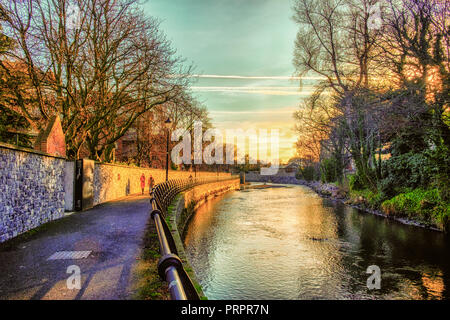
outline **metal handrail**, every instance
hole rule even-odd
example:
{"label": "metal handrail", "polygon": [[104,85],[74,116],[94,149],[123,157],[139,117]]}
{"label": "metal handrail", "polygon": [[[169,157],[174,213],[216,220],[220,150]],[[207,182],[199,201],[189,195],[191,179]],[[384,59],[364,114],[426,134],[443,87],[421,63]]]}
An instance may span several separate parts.
{"label": "metal handrail", "polygon": [[203,184],[228,180],[236,179],[236,176],[219,177],[209,177],[181,179],[170,180],[156,185],[150,192],[151,217],[155,224],[160,246],[161,257],[158,263],[158,272],[161,278],[169,283],[169,289],[172,300],[200,300],[199,296],[190,278],[184,268],[181,260],[178,256],[176,245],[165,219],[168,208],[178,193],[198,185]]}

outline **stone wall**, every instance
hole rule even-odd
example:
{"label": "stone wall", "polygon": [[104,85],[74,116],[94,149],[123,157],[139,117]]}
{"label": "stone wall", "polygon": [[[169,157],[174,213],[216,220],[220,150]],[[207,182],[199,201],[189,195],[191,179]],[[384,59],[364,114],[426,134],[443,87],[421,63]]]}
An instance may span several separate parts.
{"label": "stone wall", "polygon": [[[148,195],[149,189],[148,181],[151,174],[152,175],[156,184],[165,181],[166,172],[162,169],[150,169],[117,165],[96,163],[94,171],[94,205],[124,197],[128,195],[141,193],[141,185],[140,178],[143,173],[145,176],[145,188],[144,193]],[[175,171],[169,170],[169,179],[187,179],[190,175],[194,176],[194,173],[183,171]],[[197,172],[197,177],[213,176],[217,176],[217,172]],[[220,176],[230,176],[230,173],[219,173]]]}
{"label": "stone wall", "polygon": [[186,208],[191,202],[195,202],[195,209],[201,205],[210,198],[229,191],[234,190],[240,190],[240,178],[235,179],[222,181],[200,185],[188,190],[184,193],[185,205]]}
{"label": "stone wall", "polygon": [[65,159],[44,154],[0,143],[0,243],[47,222],[60,218],[64,215],[64,198],[65,194],[64,185],[64,175]]}
{"label": "stone wall", "polygon": [[[40,151],[22,148],[6,144],[0,142],[0,243],[5,241],[45,223],[63,217],[65,211],[72,211],[74,206],[73,200],[74,184],[74,162],[60,157],[52,156]],[[148,180],[151,174],[155,180],[155,184],[165,181],[165,170],[157,169],[148,169],[118,165],[96,163],[94,171],[94,205],[124,197],[128,195],[141,193],[140,178],[143,173],[146,179],[145,193],[148,194],[149,189]],[[183,171],[169,171],[169,179],[188,178],[192,173]],[[197,177],[217,176],[217,172],[197,172]],[[220,176],[230,176],[230,173],[219,173]]]}

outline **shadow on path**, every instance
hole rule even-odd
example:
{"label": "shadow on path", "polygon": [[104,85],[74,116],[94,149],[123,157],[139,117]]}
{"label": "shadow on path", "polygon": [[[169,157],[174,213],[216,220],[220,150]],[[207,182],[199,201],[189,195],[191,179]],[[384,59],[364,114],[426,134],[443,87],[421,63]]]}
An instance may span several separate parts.
{"label": "shadow on path", "polygon": [[[149,196],[135,196],[122,200],[105,203],[85,212],[76,213],[65,218],[43,225],[36,231],[18,237],[0,245],[0,299],[129,299],[133,297],[134,291],[134,269],[140,256],[140,250],[149,215]],[[48,260],[51,255],[59,251],[92,251],[88,258],[82,259]],[[81,273],[81,289],[67,289],[67,279],[74,273],[67,273],[67,268],[74,265],[79,266]]]}

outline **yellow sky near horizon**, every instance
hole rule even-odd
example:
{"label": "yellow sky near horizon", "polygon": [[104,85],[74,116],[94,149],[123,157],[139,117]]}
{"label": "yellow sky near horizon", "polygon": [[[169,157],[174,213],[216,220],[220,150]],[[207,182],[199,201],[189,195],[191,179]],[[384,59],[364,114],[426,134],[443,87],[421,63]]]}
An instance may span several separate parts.
{"label": "yellow sky near horizon", "polygon": [[[278,154],[281,163],[285,163],[291,158],[295,156],[296,150],[294,146],[297,140],[297,136],[294,130],[295,122],[292,115],[297,109],[297,107],[287,107],[280,109],[273,109],[257,111],[212,111],[211,115],[219,121],[215,122],[215,127],[225,133],[227,129],[241,129],[245,131],[254,130],[259,138],[262,130],[267,131],[269,141],[273,130],[278,130],[279,143]],[[233,118],[236,116],[243,118],[248,115],[252,115],[250,119],[237,121]],[[267,149],[270,155],[270,142],[266,140]],[[252,145],[250,150],[253,151],[259,147]],[[246,152],[250,152],[248,149]]]}
{"label": "yellow sky near horizon", "polygon": [[195,65],[191,88],[193,95],[208,109],[213,126],[221,130],[232,129],[267,129],[278,129],[280,133],[280,157],[283,162],[295,155],[294,145],[296,138],[293,129],[295,125],[292,115],[302,99],[310,95],[316,82],[323,78],[315,76],[302,78],[304,87],[300,89],[299,78],[294,76],[295,69],[292,63],[292,54],[299,26],[292,20],[292,0],[266,1],[243,1],[239,0],[221,1],[199,0],[192,1],[174,0],[153,0],[146,3],[144,7],[150,14],[161,20],[161,28],[181,56]]}

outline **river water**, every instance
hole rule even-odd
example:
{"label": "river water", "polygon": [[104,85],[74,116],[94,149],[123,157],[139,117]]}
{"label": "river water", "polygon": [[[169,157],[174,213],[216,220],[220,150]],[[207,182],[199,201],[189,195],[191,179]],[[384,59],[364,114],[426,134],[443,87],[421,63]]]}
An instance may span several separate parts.
{"label": "river water", "polygon": [[[322,198],[307,187],[291,185],[265,189],[253,189],[228,193],[209,201],[198,210],[189,223],[184,239],[187,255],[208,299],[450,299],[450,239],[441,233],[407,225],[359,211],[334,201]],[[379,266],[381,273],[380,289],[367,289],[367,279],[371,276],[365,272],[370,265]]]}

